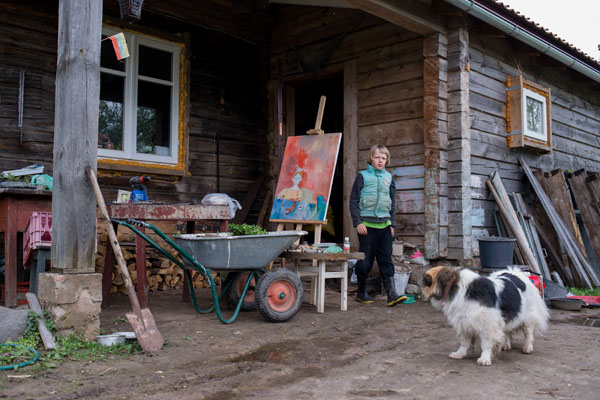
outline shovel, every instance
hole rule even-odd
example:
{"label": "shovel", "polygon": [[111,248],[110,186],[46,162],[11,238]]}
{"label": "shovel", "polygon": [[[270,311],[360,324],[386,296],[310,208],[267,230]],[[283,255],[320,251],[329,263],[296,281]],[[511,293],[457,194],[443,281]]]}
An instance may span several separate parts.
{"label": "shovel", "polygon": [[130,323],[136,335],[137,340],[144,351],[149,352],[154,352],[159,350],[163,347],[164,339],[157,327],[153,316],[148,308],[141,309],[140,305],[123,256],[115,233],[101,192],[94,172],[92,168],[88,166],[86,172],[92,185],[98,205],[101,211],[102,215],[119,269],[124,281],[127,291],[134,313],[127,313],[126,317]]}

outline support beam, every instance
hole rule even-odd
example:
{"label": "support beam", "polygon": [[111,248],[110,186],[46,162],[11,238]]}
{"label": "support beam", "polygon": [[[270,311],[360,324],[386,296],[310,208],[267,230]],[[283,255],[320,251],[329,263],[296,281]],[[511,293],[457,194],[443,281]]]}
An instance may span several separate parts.
{"label": "support beam", "polygon": [[457,260],[472,260],[473,239],[472,230],[470,178],[471,180],[471,142],[469,112],[469,34],[466,28],[460,27],[449,31],[448,38],[448,151],[448,184],[449,244],[448,257]]}
{"label": "support beam", "polygon": [[95,171],[97,164],[97,144],[100,83],[100,43],[102,24],[102,0],[81,1],[77,0],[64,0],[59,2],[58,36],[56,85],[53,164],[54,178],[52,205],[52,271],[62,273],[93,273],[96,235],[96,202],[85,171],[85,166],[91,166]]}
{"label": "support beam", "polygon": [[424,107],[423,114],[425,163],[424,186],[424,203],[425,211],[424,244],[425,258],[432,259],[446,257],[448,249],[448,168],[447,150],[448,146],[447,107],[447,36],[436,33],[425,37],[423,44],[424,68],[423,74],[424,86]]}
{"label": "support beam", "polygon": [[[357,83],[358,71],[358,64],[356,59],[348,60],[344,65],[344,129],[343,152],[344,181],[343,184],[343,210],[349,210],[349,203],[353,182],[358,172],[357,168],[358,162],[358,129],[357,114],[358,106],[357,102],[358,96],[358,87]],[[352,220],[348,212],[343,212],[343,228],[344,236],[350,237],[352,246],[356,248],[358,245],[358,238],[353,227]]]}
{"label": "support beam", "polygon": [[446,33],[446,29],[442,18],[433,12],[430,7],[419,1],[413,0],[406,0],[402,1],[394,0],[344,0],[348,3],[362,10],[389,22],[402,27],[412,32],[422,35],[428,35],[434,33]]}

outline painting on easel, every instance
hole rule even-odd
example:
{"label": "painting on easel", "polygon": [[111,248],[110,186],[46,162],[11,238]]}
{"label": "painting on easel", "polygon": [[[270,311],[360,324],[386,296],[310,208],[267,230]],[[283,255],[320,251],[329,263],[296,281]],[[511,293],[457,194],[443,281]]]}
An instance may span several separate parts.
{"label": "painting on easel", "polygon": [[272,222],[299,221],[306,223],[321,223],[325,222],[330,193],[342,134],[338,133],[329,134],[298,136],[289,137],[287,141],[277,187],[270,218]]}

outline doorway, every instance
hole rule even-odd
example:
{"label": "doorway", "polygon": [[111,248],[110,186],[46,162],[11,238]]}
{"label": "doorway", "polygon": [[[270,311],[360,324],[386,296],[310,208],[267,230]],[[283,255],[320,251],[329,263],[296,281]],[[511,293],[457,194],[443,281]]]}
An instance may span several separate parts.
{"label": "doorway", "polygon": [[[314,129],[321,96],[327,96],[322,120],[321,129],[326,133],[332,133],[343,132],[344,126],[344,102],[343,93],[344,83],[343,74],[341,74],[296,85],[294,89],[294,129],[295,135],[305,135],[307,130]],[[328,223],[322,227],[321,243],[330,242],[340,244],[344,241],[343,225],[344,213],[349,211],[344,209],[343,197],[344,197],[343,145],[344,135],[342,135],[342,140],[338,154],[327,214]],[[311,244],[314,239],[312,232],[307,239]]]}

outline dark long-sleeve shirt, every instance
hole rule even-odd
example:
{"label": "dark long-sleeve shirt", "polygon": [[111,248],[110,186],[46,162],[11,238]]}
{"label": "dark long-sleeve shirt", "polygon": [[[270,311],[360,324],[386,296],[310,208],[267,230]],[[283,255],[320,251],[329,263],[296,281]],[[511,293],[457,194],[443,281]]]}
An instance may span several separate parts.
{"label": "dark long-sleeve shirt", "polygon": [[391,226],[395,228],[395,209],[396,211],[395,199],[396,189],[394,180],[392,178],[390,186],[390,194],[391,202],[390,217],[385,217],[381,218],[375,217],[360,217],[360,194],[364,184],[363,176],[359,173],[356,178],[353,185],[350,198],[350,213],[354,228],[363,221],[374,222],[384,222],[391,219]]}

